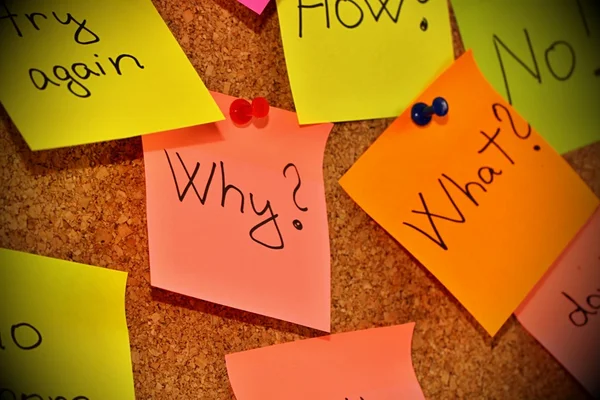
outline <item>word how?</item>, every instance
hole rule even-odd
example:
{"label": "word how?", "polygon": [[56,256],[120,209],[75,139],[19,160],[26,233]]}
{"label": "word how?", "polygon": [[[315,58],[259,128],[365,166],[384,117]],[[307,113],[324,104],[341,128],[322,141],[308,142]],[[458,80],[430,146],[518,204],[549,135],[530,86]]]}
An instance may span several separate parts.
{"label": "word how?", "polygon": [[[568,81],[574,73],[576,65],[576,54],[572,45],[564,40],[556,40],[547,47],[544,52],[544,60],[548,71],[553,78],[559,81]],[[500,49],[501,47],[541,85],[543,82],[541,72],[537,57],[534,51],[528,30],[524,29],[525,40],[529,49],[531,59],[529,65],[518,56],[502,41],[498,35],[493,34],[492,38],[502,75],[506,91],[508,102],[512,105],[513,103],[508,78],[506,73],[505,66]],[[590,37],[590,30],[582,7],[579,0],[575,0],[577,3],[583,26],[588,37]],[[591,73],[595,76],[600,76],[600,67]],[[564,66],[568,64],[568,68]],[[561,64],[561,68],[557,67]]]}
{"label": "word how?", "polygon": [[[408,222],[403,222],[403,224],[415,230],[423,235],[444,250],[448,250],[448,247],[441,235],[434,220],[437,219],[462,224],[466,222],[466,218],[447,188],[446,183],[451,184],[470,200],[477,208],[479,205],[472,192],[472,188],[477,188],[484,193],[488,192],[486,187],[492,184],[495,176],[500,176],[503,172],[490,166],[482,166],[477,170],[478,180],[467,182],[464,186],[458,183],[444,172],[441,175],[443,179],[438,178],[438,182],[445,195],[458,215],[455,217],[449,217],[434,213],[429,209],[423,193],[418,194],[422,204],[423,210],[412,210],[412,213],[426,216],[430,225],[434,232],[435,238],[424,230]],[[517,130],[512,116],[508,108],[501,104],[497,103],[492,105],[492,110],[497,121],[502,122],[499,111],[504,111],[510,122],[512,130],[516,137],[522,140],[526,140],[531,135],[531,126],[527,123],[527,132],[523,134]],[[479,132],[488,140],[477,153],[482,154],[490,148],[494,148],[498,151],[508,160],[511,165],[515,165],[514,161],[500,145],[496,140],[502,131],[498,127],[492,136],[483,131]],[[539,152],[540,146],[534,145],[534,150]]]}
{"label": "word how?", "polygon": [[[335,0],[335,15],[339,23],[346,28],[351,29],[359,27],[363,21],[365,14],[362,7],[354,0]],[[377,12],[371,4],[370,0],[356,0],[361,3],[364,1],[375,22],[378,22],[384,11],[395,24],[398,22],[404,0],[400,0],[394,14],[388,8],[388,4],[391,0],[377,0],[379,3],[379,9]],[[329,0],[324,0],[320,3],[302,5],[302,0],[298,0],[299,18],[299,37],[303,38],[303,9],[310,9],[324,7],[326,27],[330,29],[330,9]],[[422,18],[420,25],[422,31],[428,30],[428,22],[426,18]],[[422,4],[426,3],[429,0],[417,0]]]}
{"label": "word how?", "polygon": [[[52,69],[52,73],[48,74],[41,69],[29,68],[29,77],[32,83],[38,90],[43,91],[51,85],[60,87],[63,81],[66,85],[68,90],[75,96],[81,98],[88,98],[93,93],[80,81],[85,81],[92,77],[107,76],[107,71],[99,61],[99,54],[94,54],[95,67],[82,62],[73,62],[69,68],[56,64]],[[67,26],[73,24],[77,27],[72,38],[78,45],[91,45],[100,41],[100,37],[87,27],[87,20],[78,20],[69,13],[63,18],[52,12],[52,16],[57,23]],[[27,20],[26,24],[37,31],[42,29],[39,27],[52,22],[46,14],[37,12],[21,15]],[[133,55],[123,53],[115,58],[107,57],[117,75],[122,76],[121,62],[125,59],[130,59],[140,70],[145,68]],[[11,21],[16,33],[20,38],[25,37],[16,19],[20,16],[11,12],[5,3],[0,2],[6,14],[0,14],[0,21],[7,19]]]}
{"label": "word how?", "polygon": [[[23,322],[11,326],[10,333],[12,344],[17,348],[24,351],[31,351],[36,349],[41,346],[43,340],[41,332],[35,327],[28,323]],[[13,391],[7,388],[0,387],[0,399],[5,400],[44,400],[45,398],[37,394],[29,394],[23,393],[19,396]],[[2,341],[2,332],[0,332],[0,350],[5,351],[10,351],[11,346],[8,341],[5,346]],[[61,395],[56,397],[47,397],[51,400],[69,400]],[[73,400],[89,400],[86,396],[78,396],[73,398]]]}
{"label": "word how?", "polygon": [[[261,211],[256,208],[253,192],[249,194],[250,204],[253,212],[258,216],[262,216],[266,214],[267,218],[263,220],[249,230],[249,237],[255,242],[270,249],[279,250],[284,249],[284,241],[277,220],[279,216],[272,209],[271,203],[268,199]],[[183,202],[190,188],[192,188],[198,199],[204,207],[207,197],[217,166],[215,162],[212,163],[210,174],[206,182],[201,196],[194,182],[200,168],[200,163],[197,162],[191,175],[178,152],[175,153],[186,174],[188,181],[182,192],[168,152],[164,150],[173,178],[179,201]],[[224,163],[220,160],[219,165],[221,174],[221,207],[225,207],[227,196],[230,190],[238,193],[240,197],[240,213],[245,213],[245,196],[241,189],[231,184],[226,184],[225,167]],[[280,242],[274,244],[270,244],[260,240],[256,236],[256,232],[267,225],[272,224],[276,231]],[[303,212],[309,211],[307,207],[302,207],[297,203],[296,196],[301,186],[301,180],[299,172],[294,163],[288,163],[283,170],[283,175],[286,179],[288,170],[293,169],[296,174],[297,182],[293,192],[293,201],[297,209]],[[295,219],[291,222],[295,229],[302,230],[303,226],[301,220]]]}

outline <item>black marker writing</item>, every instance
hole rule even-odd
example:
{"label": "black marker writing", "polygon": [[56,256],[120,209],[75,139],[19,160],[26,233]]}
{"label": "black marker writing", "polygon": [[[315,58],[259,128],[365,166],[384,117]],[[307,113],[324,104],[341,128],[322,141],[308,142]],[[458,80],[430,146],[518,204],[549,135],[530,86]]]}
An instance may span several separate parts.
{"label": "black marker writing", "polygon": [[[98,54],[94,54],[95,59],[91,63],[79,61],[66,66],[58,65],[53,66],[51,72],[47,72],[39,68],[32,67],[27,70],[32,85],[40,91],[44,91],[51,87],[59,87],[65,84],[69,92],[79,98],[88,98],[93,94],[82,82],[94,77],[107,76],[107,71],[100,61]],[[70,13],[60,17],[54,10],[51,14],[56,23],[67,26],[76,25],[73,35],[73,40],[80,45],[90,45],[100,42],[98,34],[91,30],[86,19],[79,20]],[[136,67],[143,70],[145,68],[135,56],[123,52],[115,58],[106,57],[112,68],[107,70],[123,76],[123,63],[129,68]],[[17,36],[24,37],[24,31],[17,21],[19,15],[11,12],[5,2],[0,0],[0,23],[7,19],[10,20]],[[27,23],[36,31],[41,31],[44,25],[51,22],[48,15],[38,12],[24,14]]]}
{"label": "black marker writing", "polygon": [[[96,34],[86,27],[87,22],[85,19],[80,22],[75,19],[70,13],[67,13],[66,20],[62,20],[57,16],[55,12],[52,12],[55,19],[59,22],[64,25],[68,25],[72,22],[74,22],[79,26],[75,32],[74,37],[75,42],[83,45],[87,45],[99,42],[100,38]],[[92,37],[92,38],[85,41],[81,39],[82,32]]]}
{"label": "black marker writing", "polygon": [[[98,60],[96,61],[97,71],[83,62],[77,62],[72,64],[70,70],[63,66],[59,65],[54,66],[52,70],[52,74],[47,74],[42,70],[35,68],[29,68],[29,74],[30,80],[38,90],[43,91],[47,89],[50,84],[59,87],[62,85],[58,82],[65,82],[69,91],[74,95],[80,98],[87,98],[91,96],[91,91],[81,82],[86,80],[93,76],[98,77],[102,75],[108,75]],[[108,58],[114,70],[118,75],[122,75],[122,70],[121,62],[125,59],[131,60],[129,64],[132,64],[143,70],[145,67],[141,65],[138,59],[131,55],[127,54],[121,54],[115,60],[111,57]],[[98,55],[93,55],[98,59]]]}
{"label": "black marker writing", "polygon": [[[75,42],[82,45],[86,45],[96,43],[100,41],[100,37],[86,26],[88,20],[79,21],[68,12],[64,18],[59,17],[56,12],[52,12],[52,15],[57,22],[63,25],[67,26],[73,23],[77,26],[73,36]],[[24,37],[23,33],[20,28],[17,19],[19,15],[11,12],[5,2],[6,1],[1,1],[3,11],[7,14],[0,15],[0,20],[5,19],[10,19],[16,33],[20,37]],[[31,26],[39,32],[41,26],[37,23],[42,21],[40,18],[44,20],[48,20],[48,16],[45,14],[37,12],[27,14],[23,14]],[[87,35],[87,39],[81,37]]]}
{"label": "black marker writing", "polygon": [[585,301],[584,306],[580,305],[578,302],[565,292],[561,292],[565,298],[569,300],[576,308],[569,315],[569,319],[572,324],[577,327],[581,327],[585,326],[588,322],[588,316],[598,314],[598,311],[592,311],[595,310],[600,310],[600,289],[598,289],[598,294],[591,294],[586,297]]}
{"label": "black marker writing", "polygon": [[[398,23],[400,16],[404,0],[399,0],[396,7],[390,4],[394,0],[336,0],[332,7],[330,7],[329,0],[322,0],[321,2],[309,4],[304,4],[302,0],[298,0],[298,5],[299,37],[303,38],[303,13],[311,10],[322,9],[325,15],[324,21],[326,28],[330,28],[330,8],[334,9],[335,17],[339,24],[349,29],[353,29],[359,27],[365,19],[365,4],[368,11],[375,22],[379,22],[384,12],[394,24]],[[425,28],[423,28],[423,22],[421,22],[421,30],[427,30],[427,22],[424,18],[425,24]]]}
{"label": "black marker writing", "polygon": [[492,109],[495,117],[499,122],[503,122],[503,120],[499,114],[499,110],[503,110],[507,116],[509,120],[513,133],[520,139],[526,139],[530,137],[531,133],[531,128],[530,124],[527,124],[527,133],[521,134],[517,129],[513,118],[508,108],[500,103],[496,103],[492,105]]}
{"label": "black marker writing", "polygon": [[456,219],[431,213],[429,209],[422,193],[418,194],[424,210],[420,211],[412,210],[411,212],[415,214],[425,215],[427,218],[435,234],[437,239],[434,239],[432,236],[421,229],[410,223],[403,222],[403,224],[416,230],[431,240],[443,249],[448,251],[448,248],[441,236],[433,219],[434,217],[439,219],[457,223],[464,223],[466,220],[464,216],[458,207],[441,179],[437,179],[447,198],[453,206],[460,219]]}
{"label": "black marker writing", "polygon": [[[174,152],[186,176],[184,185],[180,183],[172,158],[168,151],[164,150],[168,165],[170,169],[179,201],[183,202],[192,189],[202,206],[206,204],[209,192],[212,186],[213,178],[218,167],[220,178],[220,199],[219,204],[222,208],[235,207],[242,214],[247,213],[246,195],[242,189],[228,180],[226,174],[226,164],[222,161],[211,163],[210,173],[204,175],[203,189],[197,186],[197,180],[200,179],[201,164],[197,161],[193,169],[188,168],[179,153]],[[249,192],[248,196],[251,209],[256,216],[265,218],[249,229],[249,238],[256,243],[273,250],[279,250],[284,248],[284,239],[278,222],[279,214],[275,213],[270,200],[265,200],[263,205],[257,205],[256,194]],[[293,192],[292,198],[298,210],[304,212],[308,211],[308,207],[301,207],[297,202],[296,196],[301,187],[301,176],[295,164],[288,163],[283,170],[284,178],[288,176],[288,171],[293,169],[296,174],[297,182]],[[277,239],[268,241],[260,238],[260,232],[270,227],[275,230]],[[295,220],[291,223],[296,229],[301,230],[303,226],[299,220]]]}
{"label": "black marker writing", "polygon": [[[10,335],[12,342],[12,344],[21,350],[27,351],[37,349],[42,343],[42,333],[34,326],[25,322],[21,322],[11,326],[10,331]],[[9,344],[3,344],[2,339],[2,332],[0,332],[0,350],[6,350]]]}
{"label": "black marker writing", "polygon": [[[20,349],[25,350],[32,350],[38,347],[42,344],[42,337],[40,332],[33,325],[26,323],[19,323],[11,327],[11,337],[15,345],[17,345]],[[19,334],[23,334],[23,332],[29,332],[30,336],[33,332],[37,338],[33,341],[26,342]]]}
{"label": "black marker writing", "polygon": [[[38,394],[31,394],[21,393],[20,396],[13,391],[9,389],[0,387],[0,399],[3,400],[43,400],[46,399]],[[63,396],[59,396],[55,397],[48,396],[48,400],[69,400]],[[72,398],[72,400],[90,400],[85,396],[77,396]]]}
{"label": "black marker writing", "polygon": [[579,13],[582,20],[583,26],[588,37],[590,36],[590,30],[588,24],[587,19],[584,12],[583,7],[580,0],[575,0],[577,4],[578,10]]}
{"label": "black marker writing", "polygon": [[[252,193],[250,193],[250,201],[253,211],[259,216],[263,215],[268,211],[270,215],[268,218],[251,228],[249,233],[252,240],[268,248],[276,250],[283,249],[284,247],[283,237],[279,228],[276,220],[279,214],[274,214],[269,200],[266,201],[265,206],[262,211],[258,211],[255,207],[254,202],[254,197]],[[256,238],[254,233],[260,228],[266,225],[271,222],[274,224],[276,231],[278,235],[279,242],[276,244],[269,244]]]}
{"label": "black marker writing", "polygon": [[202,196],[199,194],[197,189],[194,183],[194,180],[198,172],[201,164],[197,162],[193,172],[190,176],[188,169],[178,153],[176,154],[187,176],[188,182],[184,188],[183,192],[180,191],[178,181],[168,153],[165,149],[165,154],[173,177],[177,192],[180,202],[183,201],[190,187],[194,190],[195,193],[202,205],[204,205],[206,200],[209,188],[213,178],[216,167],[216,163],[212,163],[212,168],[206,185]]}
{"label": "black marker writing", "polygon": [[[477,170],[477,179],[463,183],[458,182],[448,174],[442,172],[437,181],[447,200],[454,210],[455,216],[442,215],[431,211],[423,193],[417,193],[423,210],[411,210],[412,214],[422,215],[426,217],[433,234],[432,234],[410,222],[403,221],[403,224],[418,232],[444,250],[450,249],[440,233],[437,222],[445,221],[463,225],[467,220],[465,215],[457,203],[454,195],[449,191],[449,187],[453,187],[470,201],[476,208],[481,204],[475,193],[484,194],[488,192],[488,186],[492,185],[496,178],[503,175],[503,170],[489,165],[482,165]],[[496,102],[491,108],[497,122],[508,122],[514,135],[519,139],[524,140],[531,136],[531,126],[527,123],[526,134],[524,129],[517,129],[515,122],[508,108]],[[478,150],[478,154],[482,154],[489,149],[495,149],[514,166],[515,162],[502,147],[498,141],[501,130],[499,126],[492,136],[483,131],[478,132],[487,139],[486,143]]]}
{"label": "black marker writing", "polygon": [[[546,50],[544,54],[547,67],[549,71],[555,79],[560,81],[564,81],[570,78],[575,68],[576,62],[575,52],[573,48],[570,44],[565,41],[560,40],[552,43]],[[557,52],[561,48],[566,49],[570,55],[570,66],[566,73],[558,74],[550,62],[549,58],[550,54]]]}
{"label": "black marker writing", "polygon": [[528,47],[532,57],[533,69],[531,68],[514,53],[497,35],[493,34],[493,41],[502,74],[509,103],[512,105],[512,98],[509,85],[508,80],[499,46],[500,46],[509,54],[531,75],[536,79],[538,83],[542,83],[539,67],[537,63],[530,38],[527,30],[525,28],[524,32]]}
{"label": "black marker writing", "polygon": [[[292,195],[294,204],[298,210],[304,212],[308,211],[308,207],[301,207],[298,203],[296,197],[297,193],[300,189],[302,184],[300,175],[297,168],[293,163],[289,163],[284,167],[283,172],[284,177],[287,177],[286,173],[289,168],[293,168],[296,173],[297,183],[293,191]],[[303,225],[301,221],[296,218],[292,223],[294,227],[298,230],[303,230]]]}
{"label": "black marker writing", "polygon": [[[503,40],[499,35],[493,34],[492,41],[497,55],[498,63],[503,79],[507,98],[510,104],[513,104],[513,96],[511,92],[510,81],[506,68],[507,59],[503,57],[503,52],[508,55],[522,67],[539,84],[543,84],[542,73],[537,60],[540,55],[535,53],[531,39],[528,30],[523,28],[524,40],[530,53],[517,55]],[[567,81],[572,77],[575,71],[577,62],[576,52],[571,43],[561,39],[558,39],[551,43],[545,44],[544,59],[549,75],[559,81]],[[587,37],[591,36],[590,29],[580,0],[573,0],[576,6],[581,19],[582,25]],[[595,76],[599,76],[599,69],[591,72]],[[563,65],[563,70],[558,70],[558,65]],[[514,42],[512,46],[517,45]]]}
{"label": "black marker writing", "polygon": [[381,16],[384,11],[394,23],[397,23],[399,18],[402,5],[404,0],[400,0],[395,15],[392,15],[387,6],[389,0],[378,0],[381,6],[378,13],[376,14],[369,1],[366,1],[369,10],[373,16],[376,22],[378,22]]}

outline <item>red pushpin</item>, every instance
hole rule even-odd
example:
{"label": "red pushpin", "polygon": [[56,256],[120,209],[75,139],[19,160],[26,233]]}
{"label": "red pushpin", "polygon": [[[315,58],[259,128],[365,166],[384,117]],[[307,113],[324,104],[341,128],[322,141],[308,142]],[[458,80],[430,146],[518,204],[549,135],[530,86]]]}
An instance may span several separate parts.
{"label": "red pushpin", "polygon": [[251,103],[244,99],[237,99],[232,102],[230,108],[230,116],[233,122],[238,125],[245,125],[253,118],[263,118],[267,116],[269,112],[269,103],[264,97],[256,97]]}

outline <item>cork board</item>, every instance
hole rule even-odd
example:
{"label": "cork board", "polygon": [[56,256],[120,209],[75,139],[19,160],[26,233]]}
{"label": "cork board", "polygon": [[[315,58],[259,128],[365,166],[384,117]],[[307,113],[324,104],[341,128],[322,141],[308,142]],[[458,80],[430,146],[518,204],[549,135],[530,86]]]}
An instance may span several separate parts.
{"label": "cork board", "polygon": [[[137,398],[142,399],[234,399],[227,376],[224,354],[321,335],[318,331],[166,292],[150,287],[145,202],[144,165],[140,138],[49,151],[31,152],[3,109],[0,113],[0,247],[9,248],[129,272],[126,306]],[[417,322],[413,342],[413,364],[427,399],[587,399],[584,389],[512,317],[493,340],[431,274],[352,202],[336,182],[389,124],[392,119],[336,124],[326,147],[324,169],[331,245],[332,333],[413,322]],[[265,96],[273,106],[294,110],[286,71],[275,5],[272,1],[260,17],[233,0],[154,0],[155,5],[210,90],[247,98]],[[600,142],[564,156],[600,197]],[[454,21],[455,54],[464,51]]]}

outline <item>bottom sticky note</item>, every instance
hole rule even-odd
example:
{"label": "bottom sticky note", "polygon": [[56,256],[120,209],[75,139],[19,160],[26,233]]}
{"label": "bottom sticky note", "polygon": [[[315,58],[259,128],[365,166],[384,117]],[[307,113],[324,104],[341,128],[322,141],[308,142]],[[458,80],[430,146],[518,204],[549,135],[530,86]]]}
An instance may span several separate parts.
{"label": "bottom sticky note", "polygon": [[409,323],[402,325],[351,332],[293,342],[226,355],[226,363],[231,385],[237,400],[281,399],[290,400],[368,400],[425,399],[413,369],[411,357],[411,342],[415,324]]}
{"label": "bottom sticky note", "polygon": [[106,399],[131,400],[135,399],[128,333],[124,305],[127,273],[8,250],[0,249],[0,399],[70,399],[85,400]]}
{"label": "bottom sticky note", "polygon": [[600,207],[580,232],[521,305],[515,313],[521,324],[596,398],[600,397]]}

